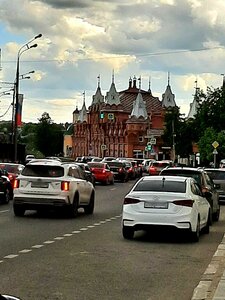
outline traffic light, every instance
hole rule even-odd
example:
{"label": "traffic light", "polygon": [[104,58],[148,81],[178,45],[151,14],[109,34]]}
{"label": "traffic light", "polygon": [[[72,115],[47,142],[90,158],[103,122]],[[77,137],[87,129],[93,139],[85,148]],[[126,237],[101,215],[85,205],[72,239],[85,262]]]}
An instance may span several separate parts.
{"label": "traffic light", "polygon": [[100,112],[100,119],[104,119],[104,113],[102,112]]}
{"label": "traffic light", "polygon": [[148,144],[150,145],[147,145],[147,150],[150,151],[152,150],[152,145]]}

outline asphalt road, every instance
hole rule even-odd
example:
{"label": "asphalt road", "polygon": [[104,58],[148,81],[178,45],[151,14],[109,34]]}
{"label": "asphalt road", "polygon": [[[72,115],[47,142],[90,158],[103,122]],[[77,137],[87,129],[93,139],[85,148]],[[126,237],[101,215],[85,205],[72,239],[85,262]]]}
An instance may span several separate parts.
{"label": "asphalt road", "polygon": [[209,235],[202,235],[199,243],[191,243],[182,237],[173,237],[165,233],[147,234],[143,232],[137,232],[133,241],[124,240],[121,233],[121,214],[123,198],[134,182],[117,183],[113,186],[96,186],[96,209],[92,216],[87,216],[81,211],[77,219],[72,219],[52,213],[41,215],[29,211],[23,218],[14,217],[11,205],[0,205],[0,289],[2,293],[17,295],[23,300],[63,300],[96,300],[120,299],[139,300],[183,300],[190,299],[202,275],[210,262],[213,255],[222,239],[225,229],[225,206],[221,208],[221,220],[213,225]]}

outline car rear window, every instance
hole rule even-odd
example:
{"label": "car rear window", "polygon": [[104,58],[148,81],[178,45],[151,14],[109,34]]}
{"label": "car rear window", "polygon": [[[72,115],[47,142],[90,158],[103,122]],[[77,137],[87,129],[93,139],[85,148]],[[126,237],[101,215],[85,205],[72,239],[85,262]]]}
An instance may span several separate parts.
{"label": "car rear window", "polygon": [[102,163],[94,162],[92,163],[93,162],[87,164],[92,168],[104,168],[104,164]]}
{"label": "car rear window", "polygon": [[161,167],[159,168],[163,167],[162,168],[169,166],[169,163],[163,163],[155,162],[151,164],[153,165],[151,166],[157,167]]}
{"label": "car rear window", "polygon": [[209,171],[207,170],[208,175],[214,180],[225,180],[225,172],[223,171]]}
{"label": "car rear window", "polygon": [[201,173],[199,172],[194,172],[190,170],[182,170],[170,169],[166,169],[162,171],[161,171],[160,175],[164,175],[177,176],[181,176],[194,178],[199,185],[202,185],[201,180]]}
{"label": "car rear window", "polygon": [[168,192],[181,193],[185,193],[186,189],[186,181],[178,181],[160,180],[154,180],[149,181],[145,180],[143,180],[139,182],[139,183],[134,189],[134,191],[143,191],[162,192]]}
{"label": "car rear window", "polygon": [[22,175],[26,176],[39,177],[60,177],[64,176],[64,168],[59,166],[55,166],[37,165],[26,165],[22,172]]}
{"label": "car rear window", "polygon": [[111,166],[122,167],[124,166],[124,164],[120,162],[116,162],[108,161],[107,163],[111,168]]}

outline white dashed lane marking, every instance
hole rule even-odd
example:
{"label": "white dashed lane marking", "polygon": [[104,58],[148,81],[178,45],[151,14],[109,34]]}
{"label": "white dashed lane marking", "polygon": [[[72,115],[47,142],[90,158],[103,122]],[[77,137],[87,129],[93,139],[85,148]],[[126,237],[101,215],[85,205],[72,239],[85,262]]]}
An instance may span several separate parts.
{"label": "white dashed lane marking", "polygon": [[[31,249],[25,249],[18,251],[18,254],[11,254],[4,256],[2,260],[0,260],[0,263],[2,263],[6,260],[15,258],[19,256],[21,254],[27,254],[31,252],[35,249],[39,249],[56,242],[62,240],[66,237],[70,237],[75,235],[86,231],[89,229],[94,228],[97,226],[103,225],[104,224],[113,220],[115,220],[121,217],[121,215],[116,215],[118,216],[111,217],[93,224],[94,225],[88,225],[87,227],[83,227],[78,230],[75,230],[70,233],[62,234],[64,235],[53,238],[53,240],[48,240],[43,242],[43,244],[39,244],[31,246]],[[6,212],[10,210],[6,210],[4,211],[0,211],[0,213]]]}

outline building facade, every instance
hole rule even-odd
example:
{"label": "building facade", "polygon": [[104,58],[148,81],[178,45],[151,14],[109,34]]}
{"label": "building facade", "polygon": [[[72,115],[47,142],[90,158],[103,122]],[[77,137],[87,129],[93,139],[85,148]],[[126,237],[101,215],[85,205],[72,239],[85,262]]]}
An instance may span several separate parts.
{"label": "building facade", "polygon": [[84,94],[83,105],[80,111],[76,109],[73,113],[74,132],[72,138],[72,156],[75,158],[79,156],[94,156],[103,157],[107,156],[120,157],[152,158],[159,159],[168,159],[162,149],[162,137],[164,130],[164,120],[165,108],[159,98],[153,96],[150,88],[146,91],[141,88],[141,79],[130,78],[128,88],[117,93],[113,75],[111,85],[109,90],[104,97],[101,91],[99,78],[96,92],[93,96],[91,105],[87,109],[85,103],[85,96]]}

